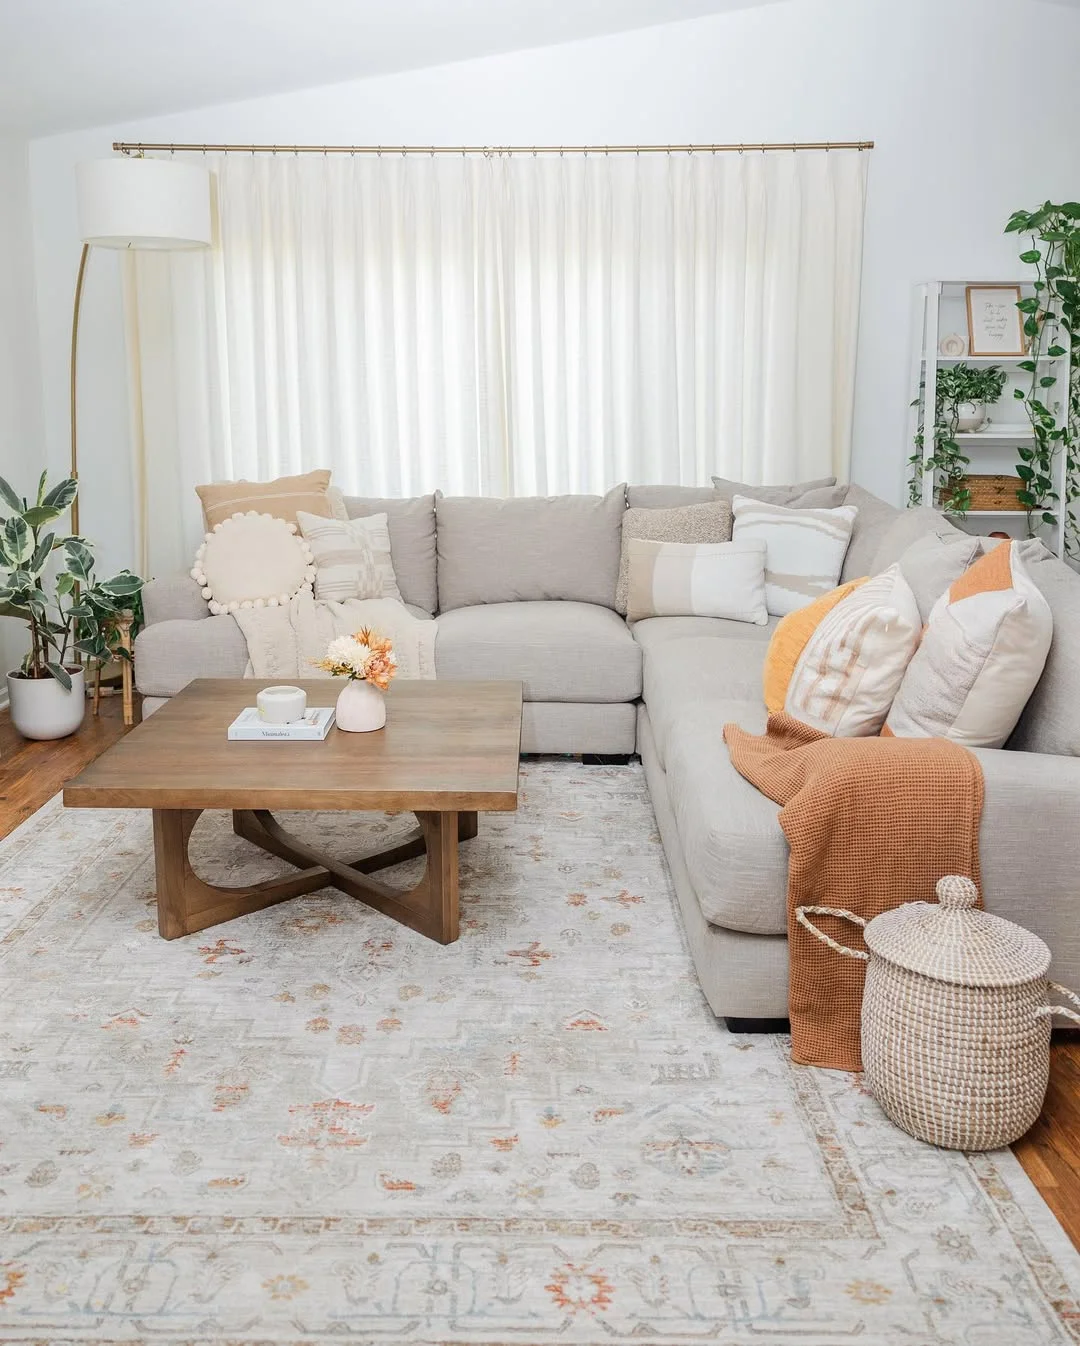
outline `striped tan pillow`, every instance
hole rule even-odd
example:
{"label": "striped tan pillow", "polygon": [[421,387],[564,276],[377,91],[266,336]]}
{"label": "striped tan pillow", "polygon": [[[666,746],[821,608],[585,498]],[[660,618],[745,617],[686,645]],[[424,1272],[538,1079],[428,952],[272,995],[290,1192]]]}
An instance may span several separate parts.
{"label": "striped tan pillow", "polygon": [[736,494],[733,501],[733,540],[759,539],[766,544],[766,600],[769,613],[785,615],[809,604],[837,586],[858,509],[854,505],[831,508],[798,508],[782,506]]}
{"label": "striped tan pillow", "polygon": [[755,540],[709,544],[683,544],[631,538],[627,539],[628,557],[627,615],[629,621],[655,616],[698,615],[762,624],[768,623],[764,583],[765,543]]}
{"label": "striped tan pillow", "polygon": [[299,510],[318,516],[329,517],[334,512],[328,492],[331,474],[329,469],[320,469],[301,475],[281,477],[268,482],[254,482],[243,480],[205,484],[195,488],[201,500],[206,528],[210,530],[237,512],[246,513],[252,510],[296,523]]}
{"label": "striped tan pillow", "polygon": [[[321,601],[342,601],[385,596],[384,581],[372,547],[369,530],[364,526],[369,520],[345,521],[317,516],[301,511],[297,520],[304,538],[311,549],[316,567],[315,598]],[[386,530],[386,515],[382,516],[383,529]]]}

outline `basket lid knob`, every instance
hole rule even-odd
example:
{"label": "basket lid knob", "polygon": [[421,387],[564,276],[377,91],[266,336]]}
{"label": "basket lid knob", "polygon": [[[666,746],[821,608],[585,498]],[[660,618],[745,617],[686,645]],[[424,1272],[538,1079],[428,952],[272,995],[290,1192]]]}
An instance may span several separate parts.
{"label": "basket lid knob", "polygon": [[977,885],[968,877],[957,875],[948,875],[941,878],[936,885],[936,893],[939,903],[943,907],[953,909],[970,909],[976,906],[979,897]]}

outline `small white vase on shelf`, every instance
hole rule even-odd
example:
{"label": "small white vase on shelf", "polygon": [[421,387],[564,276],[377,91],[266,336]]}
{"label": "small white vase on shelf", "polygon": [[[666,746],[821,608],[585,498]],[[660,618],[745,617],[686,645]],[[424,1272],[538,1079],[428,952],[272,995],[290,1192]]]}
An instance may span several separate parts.
{"label": "small white vase on shelf", "polygon": [[956,405],[957,430],[962,433],[976,433],[982,430],[986,421],[986,401],[962,401]]}
{"label": "small white vase on shelf", "polygon": [[386,721],[385,694],[371,682],[361,679],[351,679],[345,683],[336,701],[336,724],[338,728],[350,732],[367,732],[381,729]]}

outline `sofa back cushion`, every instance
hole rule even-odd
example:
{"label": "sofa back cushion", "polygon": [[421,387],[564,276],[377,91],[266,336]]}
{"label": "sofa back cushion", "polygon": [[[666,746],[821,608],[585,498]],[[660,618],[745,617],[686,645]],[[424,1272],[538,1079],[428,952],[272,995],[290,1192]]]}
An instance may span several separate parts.
{"label": "sofa back cushion", "polygon": [[1080,575],[1045,549],[1026,544],[1025,559],[1030,577],[1049,605],[1053,616],[1053,634],[1050,649],[1042,675],[1031,696],[1007,745],[1011,749],[1048,754],[1080,756]]}
{"label": "sofa back cushion", "polygon": [[912,543],[927,534],[940,533],[948,536],[960,532],[939,512],[928,507],[918,507],[898,511],[892,523],[886,526],[881,534],[868,571],[871,575],[880,573],[899,560]]}
{"label": "sofa back cushion", "polygon": [[689,486],[656,484],[654,485],[631,485],[627,487],[627,503],[630,508],[663,509],[713,502],[720,499],[719,493],[711,486]]}
{"label": "sofa back cushion", "polygon": [[349,518],[364,518],[383,513],[387,515],[393,569],[403,602],[434,614],[437,609],[435,496],[430,495],[401,499],[345,496],[346,511]]}
{"label": "sofa back cushion", "polygon": [[625,485],[621,484],[603,496],[577,495],[501,499],[436,495],[438,599],[441,612],[477,604],[520,601],[571,600],[613,608],[620,558],[622,517],[625,509]]}
{"label": "sofa back cushion", "polygon": [[840,577],[842,582],[879,573],[875,568],[873,562],[884,535],[897,518],[901,511],[858,485],[852,484],[847,489],[842,503],[855,506],[858,510]]}

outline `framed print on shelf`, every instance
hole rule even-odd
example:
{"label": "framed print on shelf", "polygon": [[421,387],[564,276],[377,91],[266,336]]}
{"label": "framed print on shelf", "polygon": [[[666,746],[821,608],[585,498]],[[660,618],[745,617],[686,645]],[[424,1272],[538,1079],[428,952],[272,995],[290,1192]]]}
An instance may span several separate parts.
{"label": "framed print on shelf", "polygon": [[1023,331],[1023,316],[1016,306],[1021,299],[1021,286],[1014,284],[967,285],[966,297],[969,339],[969,355],[974,356],[1022,356],[1027,354]]}

